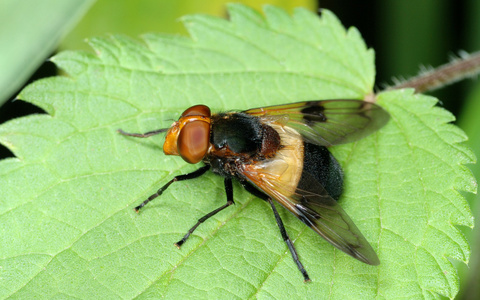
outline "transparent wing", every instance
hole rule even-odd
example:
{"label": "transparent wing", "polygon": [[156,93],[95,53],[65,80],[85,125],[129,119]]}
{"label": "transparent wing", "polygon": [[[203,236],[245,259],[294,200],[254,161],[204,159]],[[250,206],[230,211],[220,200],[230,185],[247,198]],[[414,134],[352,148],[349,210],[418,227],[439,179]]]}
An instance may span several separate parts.
{"label": "transparent wing", "polygon": [[384,126],[389,121],[389,114],[379,106],[369,102],[357,100],[322,100],[318,101],[310,101],[274,106],[250,109],[243,112],[262,118],[263,122],[267,123],[274,122],[290,127],[298,131],[304,138],[308,142],[323,146],[328,146],[352,142],[360,139],[370,134]]}
{"label": "transparent wing", "polygon": [[372,265],[378,265],[380,262],[374,250],[350,218],[336,201],[330,197],[325,189],[312,175],[306,174],[302,174],[302,190],[295,188],[288,182],[282,180],[282,174],[277,174],[270,169],[266,169],[261,166],[251,165],[247,165],[242,174],[246,179],[256,187],[274,199],[291,212],[303,222],[337,248],[357,259],[365,263]]}

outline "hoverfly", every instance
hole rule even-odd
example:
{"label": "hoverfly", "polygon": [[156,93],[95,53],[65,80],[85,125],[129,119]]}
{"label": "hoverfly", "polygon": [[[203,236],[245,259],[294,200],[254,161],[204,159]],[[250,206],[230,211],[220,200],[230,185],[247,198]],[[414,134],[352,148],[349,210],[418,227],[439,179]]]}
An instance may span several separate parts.
{"label": "hoverfly", "polygon": [[127,136],[146,138],[167,131],[163,150],[166,155],[179,155],[188,163],[195,164],[201,162],[205,165],[191,173],[175,176],[155,193],[134,209],[137,212],[149,202],[162,194],[173,182],[197,178],[210,170],[224,177],[224,181],[227,203],[202,217],[175,245],[179,248],[201,223],[234,203],[232,179],[238,180],[246,190],[255,196],[268,202],[272,209],[282,237],[286,243],[297,266],[306,281],[310,281],[309,275],[300,261],[295,248],[286,231],[272,199],[278,202],[304,223],[338,249],[366,264],[377,265],[381,262],[368,242],[350,218],[337,202],[343,190],[343,172],[338,162],[326,148],[329,146],[352,142],[367,136],[385,125],[389,118],[389,114],[379,106],[372,103],[358,100],[322,100],[256,108],[244,111],[213,114],[206,105],[196,105],[188,108],[171,127],[148,132],[143,134],[125,132],[119,128],[118,132]]}

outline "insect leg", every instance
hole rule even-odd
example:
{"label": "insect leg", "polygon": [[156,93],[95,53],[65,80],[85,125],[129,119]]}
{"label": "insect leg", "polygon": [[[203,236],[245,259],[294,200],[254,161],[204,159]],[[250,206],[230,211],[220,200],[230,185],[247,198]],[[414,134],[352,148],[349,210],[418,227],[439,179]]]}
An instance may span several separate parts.
{"label": "insect leg", "polygon": [[259,197],[259,198],[269,202],[272,207],[278,227],[279,227],[282,237],[286,243],[298,268],[304,277],[304,282],[309,282],[310,279],[307,273],[299,259],[297,252],[286,231],[282,221],[275,207],[271,198],[257,189],[247,181],[241,181],[241,183],[246,190],[253,195]]}
{"label": "insect leg", "polygon": [[165,132],[169,129],[167,128],[163,128],[165,129],[160,129],[148,132],[143,134],[141,133],[128,133],[122,130],[123,129],[118,129],[117,132],[125,136],[131,136],[135,137],[146,138],[160,133]]}
{"label": "insect leg", "polygon": [[227,197],[227,203],[224,205],[212,211],[201,218],[198,221],[187,233],[179,242],[175,243],[175,247],[176,245],[179,249],[183,244],[199,225],[211,217],[234,203],[233,196],[233,191],[232,180],[229,178],[225,178],[224,182],[226,195]]}
{"label": "insect leg", "polygon": [[240,181],[240,182],[247,192],[263,200],[268,201],[269,197],[270,196],[268,196],[257,189],[247,181],[242,181],[244,180]]}
{"label": "insect leg", "polygon": [[158,191],[147,198],[146,200],[136,207],[133,209],[137,212],[149,202],[151,201],[162,194],[173,182],[185,180],[192,179],[196,178],[204,174],[210,167],[211,166],[207,165],[200,168],[193,172],[186,174],[176,176],[159,189]]}
{"label": "insect leg", "polygon": [[267,198],[269,199],[267,200],[270,204],[274,213],[277,224],[280,230],[282,236],[287,245],[298,268],[304,277],[304,281],[307,282],[311,281],[309,277],[307,272],[300,261],[297,253],[295,248],[286,231],[282,221],[271,198]]}

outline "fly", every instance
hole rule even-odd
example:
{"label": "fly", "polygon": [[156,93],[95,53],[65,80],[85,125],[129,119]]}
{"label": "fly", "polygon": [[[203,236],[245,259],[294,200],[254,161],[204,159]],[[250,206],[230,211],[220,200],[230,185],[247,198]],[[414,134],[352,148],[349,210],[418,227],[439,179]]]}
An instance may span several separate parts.
{"label": "fly", "polygon": [[306,282],[311,281],[305,269],[274,205],[273,200],[280,204],[335,247],[360,261],[370,265],[378,265],[380,261],[374,250],[350,218],[337,202],[343,192],[343,172],[338,162],[329,151],[327,147],[356,141],[378,130],[388,122],[389,114],[378,105],[360,100],[322,100],[256,108],[243,111],[212,114],[206,105],[195,105],[184,111],[178,120],[169,127],[144,133],[129,133],[119,130],[122,135],[144,138],[166,132],[163,150],[166,155],[178,155],[189,164],[203,163],[202,167],[191,173],[176,176],[135,208],[136,213],[149,202],[161,195],[173,182],[194,179],[204,174],[209,170],[223,177],[227,201],[224,205],[203,216],[175,245],[180,248],[199,225],[211,217],[234,203],[232,180],[238,180],[245,189],[255,196],[266,201],[271,207],[282,237],[286,243],[298,268]]}

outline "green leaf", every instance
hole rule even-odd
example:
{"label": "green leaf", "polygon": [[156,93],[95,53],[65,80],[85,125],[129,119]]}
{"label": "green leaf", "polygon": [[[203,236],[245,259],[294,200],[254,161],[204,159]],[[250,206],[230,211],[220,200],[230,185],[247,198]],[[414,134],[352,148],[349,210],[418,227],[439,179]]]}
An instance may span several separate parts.
{"label": "green leaf", "polygon": [[[61,49],[81,49],[90,50],[84,40],[92,36],[101,36],[111,32],[120,33],[135,38],[145,32],[151,32],[152,30],[175,34],[177,33],[188,34],[182,23],[177,20],[187,14],[200,13],[219,16],[226,16],[226,3],[232,2],[228,0],[212,0],[208,1],[188,0],[173,1],[169,0],[129,0],[125,1],[111,0],[96,1],[96,2],[75,28],[63,39],[60,45]],[[289,11],[293,11],[294,7],[300,6],[313,11],[318,11],[318,1],[314,0],[298,0],[294,1],[286,0],[239,0],[239,2],[260,10],[266,3],[279,6]]]}
{"label": "green leaf", "polygon": [[133,132],[143,132],[169,126],[185,108],[198,103],[208,104],[214,111],[240,109],[305,100],[343,98],[361,99],[370,94],[374,83],[374,51],[368,50],[355,29],[345,30],[331,12],[323,10],[321,18],[303,9],[297,9],[292,17],[271,5],[265,8],[265,17],[243,5],[229,5],[230,21],[206,16],[190,16],[183,19],[192,38],[151,34],[144,36],[146,46],[120,36],[89,40],[97,55],[78,52],[64,52],[52,59],[70,75],[47,79],[31,84],[20,97],[45,109],[50,115],[35,115],[11,121],[0,126],[0,141],[18,157],[0,162],[0,222],[3,228],[0,238],[0,297],[29,298],[33,296],[91,298],[137,297],[194,298],[330,298],[334,299],[405,298],[439,298],[439,294],[453,298],[458,290],[458,277],[448,258],[468,261],[469,247],[455,225],[472,226],[473,220],[468,205],[457,190],[473,192],[477,185],[465,165],[476,160],[471,151],[462,144],[467,137],[451,123],[453,116],[435,105],[436,100],[407,90],[379,94],[377,102],[392,114],[390,123],[378,132],[358,142],[331,149],[345,169],[345,193],[339,201],[380,256],[381,265],[377,267],[366,265],[337,250],[285,210],[279,208],[282,218],[313,281],[305,284],[281,237],[268,204],[248,194],[238,184],[234,185],[236,204],[203,223],[179,251],[173,246],[200,217],[225,203],[223,179],[211,173],[198,179],[175,184],[137,215],[132,209],[175,175],[195,170],[198,166],[188,165],[178,157],[166,157],[162,152],[163,136],[155,136],[148,139],[129,138],[115,133],[118,128]]}
{"label": "green leaf", "polygon": [[94,1],[90,0],[77,0],[73,1],[55,0],[45,0],[41,1],[33,0],[3,0],[0,4],[0,65],[3,69],[0,73],[0,105],[4,102],[15,92],[19,89],[32,74],[56,48],[60,38],[64,36],[86,11]]}

